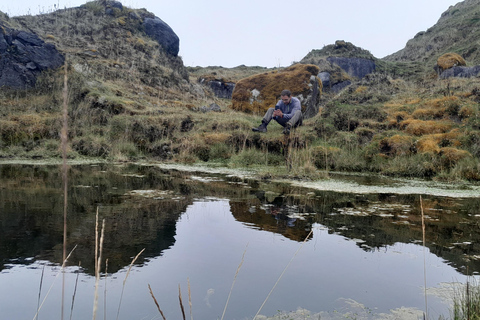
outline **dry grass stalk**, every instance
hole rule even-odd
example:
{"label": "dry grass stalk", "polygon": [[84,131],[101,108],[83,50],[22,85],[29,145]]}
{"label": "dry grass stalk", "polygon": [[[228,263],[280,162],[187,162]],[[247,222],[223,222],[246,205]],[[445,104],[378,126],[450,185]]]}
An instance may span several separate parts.
{"label": "dry grass stalk", "polygon": [[97,263],[98,259],[98,217],[99,211],[98,206],[96,212],[95,229],[95,264]]}
{"label": "dry grass stalk", "polygon": [[253,319],[254,320],[255,320],[268,300],[275,288],[281,279],[291,263],[310,236],[313,232],[313,229],[312,229],[305,238],[301,246],[300,246],[292,257],[288,264],[286,266],[269,293],[257,312]]}
{"label": "dry grass stalk", "polygon": [[[39,310],[40,304],[41,294],[43,282],[45,266],[45,264],[43,264],[43,266],[41,276],[39,288],[39,291],[37,305],[37,310]],[[34,320],[38,320],[38,312],[36,316],[34,319]]]}
{"label": "dry grass stalk", "polygon": [[104,296],[104,320],[108,319],[106,317],[107,304],[106,306],[107,296],[107,285],[108,267],[108,259],[106,259],[105,268],[105,279]]}
{"label": "dry grass stalk", "polygon": [[100,272],[102,255],[103,247],[104,234],[105,224],[105,219],[103,219],[101,233],[100,242],[99,240],[98,259],[95,265],[95,279],[96,277],[95,284],[94,304],[93,311],[93,320],[95,320],[98,306],[98,287],[100,279]]}
{"label": "dry grass stalk", "polygon": [[[244,259],[246,252],[247,248],[246,248],[242,256],[241,262],[237,268],[232,285],[229,293],[225,307],[222,315],[221,320],[223,320],[225,315],[226,311],[234,285],[236,281],[237,276],[242,265],[243,265]],[[247,246],[248,248],[248,243]]]}
{"label": "dry grass stalk", "polygon": [[189,303],[190,313],[191,320],[193,320],[192,306],[191,291],[190,283],[189,278],[187,278],[188,288]]}
{"label": "dry grass stalk", "polygon": [[159,305],[155,296],[154,295],[152,290],[150,284],[148,284],[148,287],[151,295],[153,299],[155,304],[156,304],[157,308],[161,315],[164,320],[166,320],[166,318]]}
{"label": "dry grass stalk", "polygon": [[[78,270],[75,283],[74,292],[72,297],[72,301],[70,313],[70,320],[72,319],[74,305],[77,289],[78,281],[80,272]],[[79,269],[81,266],[81,260],[79,263]]]}
{"label": "dry grass stalk", "polygon": [[427,286],[426,281],[427,283],[426,276],[426,261],[425,246],[426,242],[425,237],[425,225],[424,214],[422,196],[420,196],[420,202],[422,221],[422,239],[423,245],[424,251],[423,249],[424,267],[424,282],[425,310],[425,316],[428,320],[428,312],[427,293]]}
{"label": "dry grass stalk", "polygon": [[[63,261],[66,261],[67,233],[67,208],[68,202],[67,175],[68,171],[67,162],[67,151],[68,129],[68,84],[67,63],[65,60],[64,69],[64,76],[63,99],[63,124],[61,132],[61,144],[63,163],[62,168],[62,172],[64,192],[64,219],[63,242]],[[61,319],[63,320],[64,314],[64,305],[65,283],[65,275],[63,275],[62,284],[62,294],[61,315]]]}
{"label": "dry grass stalk", "polygon": [[123,283],[121,295],[117,312],[117,316],[116,319],[118,320],[120,310],[124,292],[125,285],[130,272],[133,265],[138,258],[143,252],[146,249],[144,248],[135,256],[130,265],[124,280]]}
{"label": "dry grass stalk", "polygon": [[179,286],[179,301],[182,314],[183,320],[186,320],[185,312],[182,299],[181,290],[180,283]]}
{"label": "dry grass stalk", "polygon": [[45,302],[48,296],[54,285],[56,280],[61,273],[63,273],[65,265],[71,255],[76,248],[77,246],[76,244],[75,246],[68,255],[64,261],[61,268],[60,272],[55,276],[54,280],[42,302],[38,308],[36,314],[35,314],[33,319],[35,320],[38,319],[38,315],[40,310]]}

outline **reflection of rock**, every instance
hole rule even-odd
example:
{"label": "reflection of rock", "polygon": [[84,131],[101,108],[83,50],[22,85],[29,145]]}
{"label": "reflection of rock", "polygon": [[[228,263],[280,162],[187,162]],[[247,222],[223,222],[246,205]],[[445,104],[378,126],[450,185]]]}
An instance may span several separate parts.
{"label": "reflection of rock", "polygon": [[292,240],[303,242],[309,234],[311,227],[311,222],[303,218],[300,214],[299,208],[289,201],[283,202],[284,198],[280,197],[275,198],[271,203],[265,202],[265,196],[269,194],[264,192],[257,193],[258,201],[255,201],[255,210],[251,209],[254,203],[243,203],[235,202],[231,203],[231,211],[236,220],[240,221],[259,229],[280,234]]}

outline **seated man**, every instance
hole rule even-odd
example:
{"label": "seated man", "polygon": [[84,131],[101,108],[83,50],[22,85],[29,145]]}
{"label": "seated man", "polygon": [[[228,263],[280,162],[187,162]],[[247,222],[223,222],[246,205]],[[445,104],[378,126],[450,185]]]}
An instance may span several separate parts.
{"label": "seated man", "polygon": [[283,133],[287,135],[290,134],[290,130],[302,124],[302,117],[301,104],[298,98],[291,96],[291,92],[288,90],[283,90],[281,93],[281,100],[278,101],[274,108],[269,108],[266,113],[262,120],[261,125],[255,128],[252,128],[252,131],[257,132],[267,132],[267,126],[272,119],[276,120],[278,123],[284,127]]}

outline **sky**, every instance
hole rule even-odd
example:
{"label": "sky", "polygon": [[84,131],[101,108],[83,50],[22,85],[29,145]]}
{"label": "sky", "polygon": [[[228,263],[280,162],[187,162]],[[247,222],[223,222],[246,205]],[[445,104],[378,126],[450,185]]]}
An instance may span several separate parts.
{"label": "sky", "polygon": [[[305,57],[311,50],[320,49],[327,45],[334,44],[336,40],[343,40],[370,51],[376,58],[382,58],[404,48],[408,40],[413,38],[417,33],[432,27],[449,7],[461,1],[455,0],[254,0],[232,1],[228,0],[122,0],[122,5],[134,9],[144,8],[153,13],[169,25],[180,39],[180,54],[185,66],[220,66],[229,68],[239,66],[285,67]],[[45,13],[51,12],[55,10],[79,6],[90,1],[84,0],[0,0],[0,10],[10,16]]]}

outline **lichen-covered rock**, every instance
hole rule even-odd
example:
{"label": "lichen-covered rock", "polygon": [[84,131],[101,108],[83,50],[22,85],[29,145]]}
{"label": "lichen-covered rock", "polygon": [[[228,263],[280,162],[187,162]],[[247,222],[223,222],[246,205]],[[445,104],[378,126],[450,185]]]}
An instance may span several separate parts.
{"label": "lichen-covered rock", "polygon": [[287,89],[291,91],[293,96],[296,96],[301,102],[304,118],[312,117],[318,113],[319,107],[319,101],[322,89],[322,82],[317,76],[319,72],[318,66],[305,64],[296,64],[280,71],[274,71],[252,76],[238,81],[232,95],[232,108],[239,111],[263,115],[269,107],[274,107],[280,97],[281,90]]}
{"label": "lichen-covered rock", "polygon": [[33,33],[11,29],[0,23],[0,87],[4,87],[18,89],[24,89],[34,87],[38,74],[44,70],[57,68],[63,65],[64,61],[63,55],[58,52],[54,45],[46,43]]}

